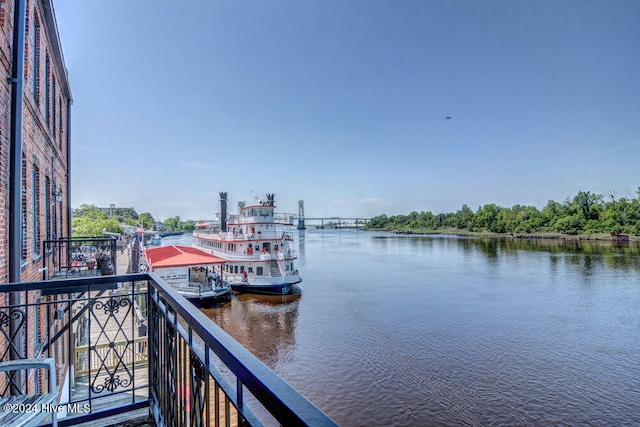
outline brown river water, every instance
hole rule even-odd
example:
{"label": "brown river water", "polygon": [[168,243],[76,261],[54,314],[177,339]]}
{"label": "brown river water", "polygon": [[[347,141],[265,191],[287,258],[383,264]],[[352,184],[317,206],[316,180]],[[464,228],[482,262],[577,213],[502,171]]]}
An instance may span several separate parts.
{"label": "brown river water", "polygon": [[236,296],[225,307],[203,310],[214,321],[342,426],[389,426],[580,425],[605,426],[640,425],[640,247],[634,244],[617,246],[609,242],[580,242],[505,240],[479,240],[441,236],[406,236],[350,230],[308,230],[296,233],[301,274],[300,295],[284,297]]}

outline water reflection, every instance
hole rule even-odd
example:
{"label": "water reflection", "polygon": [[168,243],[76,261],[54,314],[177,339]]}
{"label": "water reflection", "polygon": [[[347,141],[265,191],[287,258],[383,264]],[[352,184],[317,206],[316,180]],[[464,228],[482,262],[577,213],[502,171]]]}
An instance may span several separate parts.
{"label": "water reflection", "polygon": [[305,254],[305,230],[298,230],[298,237],[297,241],[298,245],[298,257],[300,258],[304,258]]}
{"label": "water reflection", "polygon": [[287,352],[295,346],[295,336],[294,332],[298,317],[298,306],[301,295],[298,288],[296,293],[289,295],[275,296],[240,294],[235,295],[230,303],[220,308],[208,309],[201,310],[222,328],[267,365],[273,367],[278,361],[280,355]]}
{"label": "water reflection", "polygon": [[483,254],[488,261],[495,262],[502,256],[513,256],[521,252],[546,252],[560,256],[550,258],[555,262],[561,261],[583,266],[587,275],[594,263],[613,268],[640,271],[640,242],[628,242],[589,240],[533,239],[506,238],[498,239],[469,238],[454,236],[432,235],[401,235],[389,234],[372,237],[371,241],[382,250],[386,248],[390,242],[395,241],[400,244],[408,244],[418,250],[429,250],[434,249],[435,245],[442,246],[455,245],[468,255],[479,253]]}

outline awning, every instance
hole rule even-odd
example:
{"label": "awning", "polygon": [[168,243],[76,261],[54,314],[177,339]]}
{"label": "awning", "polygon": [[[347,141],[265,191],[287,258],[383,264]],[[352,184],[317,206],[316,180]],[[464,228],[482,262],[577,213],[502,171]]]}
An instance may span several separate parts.
{"label": "awning", "polygon": [[158,268],[180,267],[189,266],[200,266],[225,263],[226,260],[216,257],[198,249],[186,246],[178,246],[172,245],[146,249],[146,253],[147,261],[152,270]]}

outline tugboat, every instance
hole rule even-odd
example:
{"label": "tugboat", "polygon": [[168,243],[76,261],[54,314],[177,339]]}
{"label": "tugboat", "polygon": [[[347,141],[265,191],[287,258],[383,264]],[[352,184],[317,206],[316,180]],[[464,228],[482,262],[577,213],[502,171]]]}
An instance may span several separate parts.
{"label": "tugboat", "polygon": [[195,247],[225,261],[224,265],[219,267],[218,274],[224,275],[226,281],[234,291],[270,295],[292,294],[294,284],[301,282],[299,271],[295,268],[296,253],[293,248],[293,234],[290,230],[293,225],[292,219],[287,215],[275,214],[275,194],[266,194],[266,200],[255,200],[254,204],[247,206],[245,202],[238,202],[239,213],[227,215],[227,192],[220,192],[221,211],[220,216],[220,224],[203,223],[197,224],[193,234]]}

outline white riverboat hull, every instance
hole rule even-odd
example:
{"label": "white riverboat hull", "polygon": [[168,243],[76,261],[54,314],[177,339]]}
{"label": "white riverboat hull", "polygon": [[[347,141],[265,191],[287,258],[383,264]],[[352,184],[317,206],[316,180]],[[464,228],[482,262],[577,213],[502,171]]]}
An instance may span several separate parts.
{"label": "white riverboat hull", "polygon": [[210,286],[203,286],[198,283],[191,282],[189,283],[185,283],[173,284],[172,287],[179,293],[195,305],[206,307],[218,304],[222,302],[230,301],[232,296],[232,289],[229,285],[223,286],[218,286],[214,287]]}

